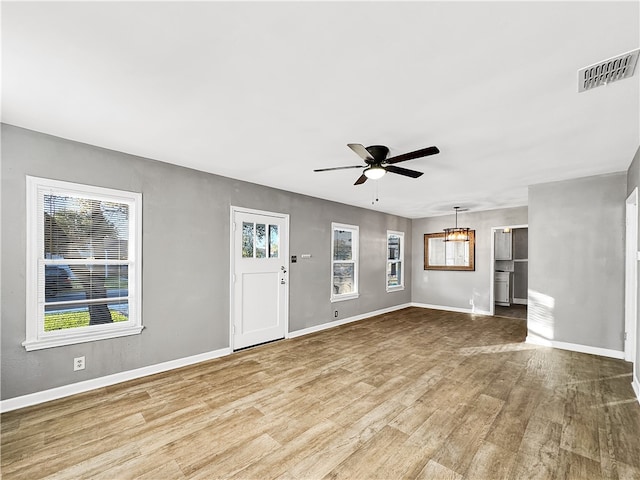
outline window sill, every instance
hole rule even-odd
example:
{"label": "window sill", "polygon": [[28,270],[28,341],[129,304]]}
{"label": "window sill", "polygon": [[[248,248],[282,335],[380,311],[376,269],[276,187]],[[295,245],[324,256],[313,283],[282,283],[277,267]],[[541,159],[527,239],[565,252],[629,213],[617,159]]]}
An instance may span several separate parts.
{"label": "window sill", "polygon": [[396,286],[392,287],[387,287],[386,291],[388,292],[386,293],[390,293],[398,291],[402,291],[404,290],[404,286]]}
{"label": "window sill", "polygon": [[331,302],[337,302],[349,300],[356,299],[359,297],[359,293],[350,293],[352,294],[332,295],[331,298]]}
{"label": "window sill", "polygon": [[134,326],[116,330],[96,332],[89,332],[41,339],[25,340],[22,344],[26,351],[30,351],[88,342],[131,335],[140,334],[144,327],[142,326]]}

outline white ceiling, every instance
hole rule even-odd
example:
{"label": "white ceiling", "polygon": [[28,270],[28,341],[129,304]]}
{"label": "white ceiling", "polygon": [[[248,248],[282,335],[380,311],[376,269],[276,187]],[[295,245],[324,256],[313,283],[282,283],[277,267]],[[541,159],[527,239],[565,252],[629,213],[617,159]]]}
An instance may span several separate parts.
{"label": "white ceiling", "polygon": [[[53,135],[260,184],[414,218],[451,213],[454,204],[478,210],[525,205],[530,184],[626,170],[639,144],[640,75],[584,93],[577,94],[577,69],[640,47],[640,2],[556,2],[286,2],[104,3],[86,2],[2,3],[2,121]],[[419,180],[388,174],[380,180],[353,187],[360,170],[314,173],[312,169],[361,163],[346,143],[385,144],[393,156],[436,144],[441,154],[400,164],[426,173]]]}

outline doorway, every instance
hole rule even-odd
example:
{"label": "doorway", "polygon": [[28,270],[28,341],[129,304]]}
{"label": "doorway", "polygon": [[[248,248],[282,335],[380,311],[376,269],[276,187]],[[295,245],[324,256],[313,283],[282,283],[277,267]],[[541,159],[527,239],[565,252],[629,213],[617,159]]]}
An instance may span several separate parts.
{"label": "doorway", "polygon": [[490,314],[497,316],[527,320],[528,274],[528,225],[508,225],[492,228],[491,251],[491,296]]}
{"label": "doorway", "polygon": [[288,296],[289,292],[288,279],[289,215],[231,207],[231,255],[230,344],[232,351],[284,338],[288,330]]}

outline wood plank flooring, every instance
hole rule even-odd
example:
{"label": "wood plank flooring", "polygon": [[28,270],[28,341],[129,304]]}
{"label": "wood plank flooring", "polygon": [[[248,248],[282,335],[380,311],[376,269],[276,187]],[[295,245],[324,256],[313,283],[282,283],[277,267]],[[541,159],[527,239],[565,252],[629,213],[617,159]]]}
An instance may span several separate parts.
{"label": "wood plank flooring", "polygon": [[527,318],[527,305],[513,304],[509,306],[494,305],[494,314],[501,317],[514,318],[526,320]]}
{"label": "wood plank flooring", "polygon": [[254,479],[625,479],[640,478],[640,408],[631,388],[631,365],[622,361],[524,344],[526,325],[525,321],[410,308],[306,336],[257,347],[222,358],[1,415],[1,470],[3,479],[129,479],[206,479],[229,478]]}

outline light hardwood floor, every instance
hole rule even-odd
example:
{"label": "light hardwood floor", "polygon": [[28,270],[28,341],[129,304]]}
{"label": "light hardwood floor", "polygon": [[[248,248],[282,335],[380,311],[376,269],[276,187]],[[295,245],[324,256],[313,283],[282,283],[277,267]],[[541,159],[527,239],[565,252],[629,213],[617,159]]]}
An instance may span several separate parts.
{"label": "light hardwood floor", "polygon": [[631,390],[631,365],[622,361],[524,344],[525,321],[410,308],[306,336],[265,345],[207,362],[1,415],[2,437],[1,463],[3,479],[71,478],[116,479],[306,478],[391,479],[623,479],[640,478],[640,407]]}

